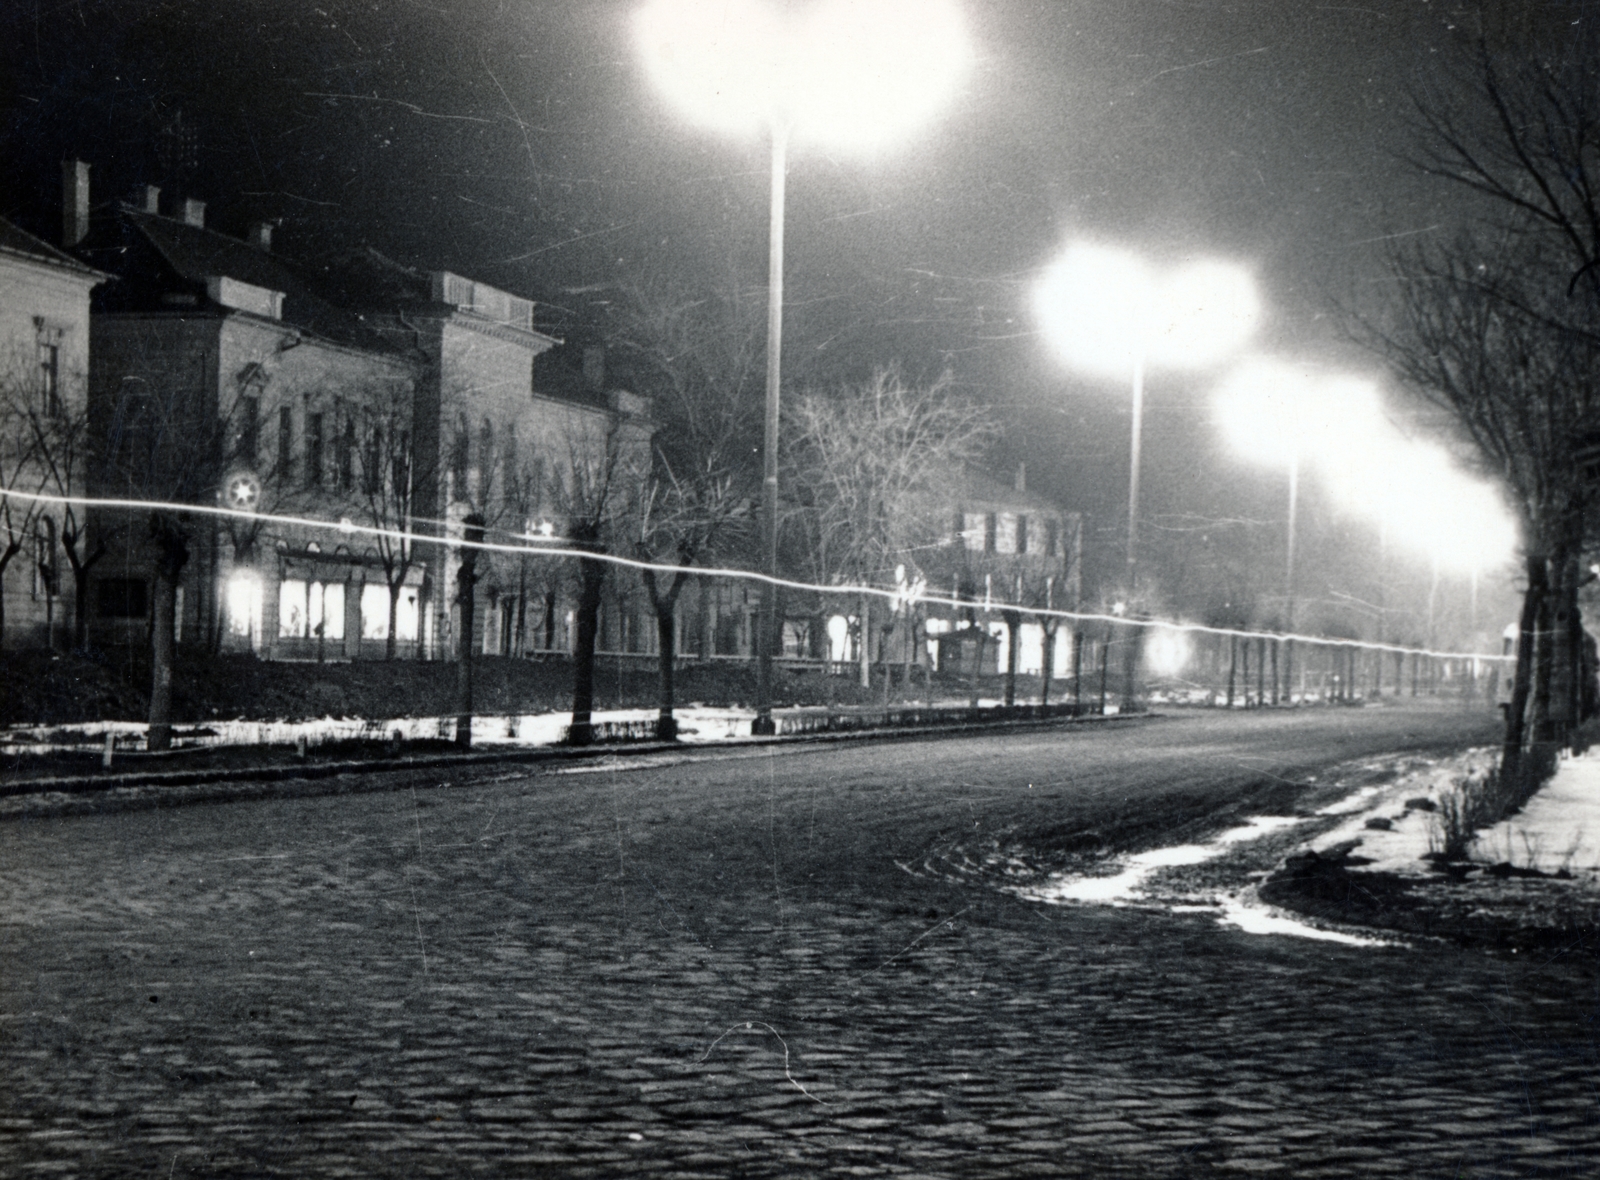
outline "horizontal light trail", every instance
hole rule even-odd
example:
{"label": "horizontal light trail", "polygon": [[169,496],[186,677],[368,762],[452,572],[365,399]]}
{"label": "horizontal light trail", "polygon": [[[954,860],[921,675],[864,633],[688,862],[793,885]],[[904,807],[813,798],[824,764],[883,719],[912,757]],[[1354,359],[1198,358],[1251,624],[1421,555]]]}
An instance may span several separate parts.
{"label": "horizontal light trail", "polygon": [[[555,538],[539,538],[537,544],[511,544],[487,541],[473,542],[356,523],[345,518],[338,521],[283,514],[263,514],[240,509],[174,502],[0,491],[0,501],[8,496],[31,501],[133,511],[166,511],[215,517],[269,521],[336,533],[384,538],[393,541],[513,555],[592,560],[623,568],[675,575],[685,567],[584,550]],[[1259,631],[1109,614],[1017,605],[991,599],[965,599],[924,591],[913,601],[961,609],[980,609],[989,613],[1012,609],[1033,617],[1163,630],[1173,632],[1280,641],[1334,648],[1350,648],[1429,658],[1513,662],[1515,656],[1487,653],[1459,652],[1288,632]],[[688,571],[698,576],[751,581],[799,591],[859,597],[867,594],[899,605],[908,598],[900,590],[860,584],[822,585],[735,568],[693,566]]]}

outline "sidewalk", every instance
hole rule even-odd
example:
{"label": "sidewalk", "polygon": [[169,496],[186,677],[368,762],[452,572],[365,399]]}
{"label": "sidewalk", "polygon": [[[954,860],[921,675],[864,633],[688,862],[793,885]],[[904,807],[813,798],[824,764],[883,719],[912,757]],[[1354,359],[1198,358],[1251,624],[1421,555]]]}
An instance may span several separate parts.
{"label": "sidewalk", "polygon": [[1600,954],[1600,751],[1562,758],[1554,777],[1513,817],[1477,834],[1464,861],[1446,865],[1433,856],[1442,841],[1436,798],[1455,778],[1493,765],[1493,751],[1481,751],[1448,765],[1430,784],[1411,777],[1365,788],[1345,811],[1348,817],[1293,854],[1258,889],[1262,901],[1324,921],[1433,938],[1512,953]]}
{"label": "sidewalk", "polygon": [[[454,746],[455,717],[400,718],[377,721],[337,719],[297,722],[229,722],[175,727],[173,751],[157,754],[142,751],[144,725],[122,721],[55,727],[16,727],[0,732],[0,748],[19,768],[0,778],[0,819],[14,815],[62,814],[168,802],[340,792],[359,788],[341,780],[385,774],[433,774],[498,764],[648,755],[690,757],[695,749],[897,737],[988,727],[1116,720],[1116,713],[1077,715],[1070,704],[1004,706],[993,700],[975,706],[953,702],[881,708],[794,708],[774,711],[777,736],[752,737],[753,710],[695,706],[677,710],[679,741],[654,739],[655,709],[597,711],[593,716],[596,740],[583,748],[563,745],[570,713],[474,717],[472,749],[463,751]],[[114,749],[109,767],[102,758],[108,739]],[[388,789],[378,783],[362,789]]]}

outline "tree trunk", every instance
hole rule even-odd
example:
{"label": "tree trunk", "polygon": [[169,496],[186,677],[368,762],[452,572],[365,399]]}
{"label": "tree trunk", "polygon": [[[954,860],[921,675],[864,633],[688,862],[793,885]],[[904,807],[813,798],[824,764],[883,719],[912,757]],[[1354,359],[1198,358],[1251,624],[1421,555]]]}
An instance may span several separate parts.
{"label": "tree trunk", "polygon": [[1111,629],[1108,625],[1105,638],[1101,646],[1099,676],[1099,714],[1104,716],[1106,707],[1110,644],[1112,635]]}
{"label": "tree trunk", "polygon": [[397,652],[397,625],[398,601],[403,583],[403,574],[401,580],[389,580],[387,584],[389,601],[385,653],[385,660],[395,660]]}
{"label": "tree trunk", "polygon": [[1049,622],[1041,621],[1043,633],[1040,706],[1047,706],[1049,702],[1050,683],[1053,675],[1055,638],[1059,627],[1059,619]]}
{"label": "tree trunk", "polygon": [[1527,584],[1520,617],[1511,698],[1505,710],[1505,731],[1502,749],[1502,773],[1513,776],[1519,771],[1526,731],[1526,716],[1531,688],[1537,623],[1540,607],[1546,589],[1546,567],[1542,556],[1530,554],[1526,557]]}
{"label": "tree trunk", "polygon": [[5,618],[4,609],[4,579],[5,573],[11,561],[20,550],[21,546],[20,542],[13,541],[7,544],[4,549],[0,549],[0,650],[4,647]]}
{"label": "tree trunk", "polygon": [[870,655],[871,639],[870,616],[870,597],[864,594],[860,596],[859,611],[859,682],[862,688],[870,688]]}
{"label": "tree trunk", "polygon": [[1236,681],[1238,646],[1238,636],[1229,635],[1229,663],[1226,696],[1226,706],[1231,709],[1234,705]]}
{"label": "tree trunk", "polygon": [[599,612],[606,569],[605,563],[582,556],[579,560],[580,585],[576,613],[576,635],[574,655],[574,683],[572,718],[567,739],[569,744],[580,746],[591,744],[593,737],[592,718],[595,664]]}
{"label": "tree trunk", "polygon": [[676,603],[689,575],[681,568],[675,572],[665,594],[660,592],[655,570],[647,569],[641,571],[656,623],[658,642],[659,695],[656,735],[659,740],[675,741],[679,733],[675,716]]}
{"label": "tree trunk", "polygon": [[476,551],[467,548],[463,553],[460,566],[457,572],[457,601],[460,624],[458,642],[458,663],[455,744],[462,749],[471,748],[473,717],[473,672],[475,613]]}
{"label": "tree trunk", "polygon": [[187,538],[177,526],[157,515],[152,515],[150,527],[157,554],[153,591],[151,640],[152,648],[152,678],[147,733],[147,750],[164,751],[171,749],[171,708],[173,667],[175,658],[175,625],[176,589],[189,556]]}
{"label": "tree trunk", "polygon": [[675,702],[675,686],[674,682],[676,649],[675,604],[670,602],[656,605],[656,619],[658,636],[660,679],[660,694],[656,734],[657,738],[664,741],[677,740],[678,728],[674,714]]}
{"label": "tree trunk", "polygon": [[1081,627],[1075,625],[1072,634],[1072,650],[1071,654],[1073,671],[1074,699],[1074,710],[1081,713],[1082,706],[1082,673],[1084,638],[1084,634]]}
{"label": "tree trunk", "polygon": [[1240,687],[1244,707],[1248,709],[1251,705],[1250,684],[1250,640],[1245,638],[1237,644],[1241,658],[1241,674]]}
{"label": "tree trunk", "polygon": [[1582,633],[1578,615],[1577,588],[1579,565],[1576,548],[1563,546],[1551,561],[1550,626],[1551,667],[1546,740],[1564,746],[1569,742],[1576,723],[1575,693],[1580,680],[1577,664],[1581,654],[1581,645],[1575,641],[1575,633]]}
{"label": "tree trunk", "polygon": [[1007,634],[1007,663],[1005,677],[1004,704],[1009,707],[1015,704],[1018,661],[1018,637],[1021,619],[1019,612],[1012,610],[1002,611],[1002,619],[1005,625]]}

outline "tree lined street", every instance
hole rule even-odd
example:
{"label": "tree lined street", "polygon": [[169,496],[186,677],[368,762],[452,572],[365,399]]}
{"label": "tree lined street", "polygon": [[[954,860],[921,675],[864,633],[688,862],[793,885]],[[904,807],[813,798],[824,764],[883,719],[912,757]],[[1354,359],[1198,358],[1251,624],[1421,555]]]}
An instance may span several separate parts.
{"label": "tree lined street", "polygon": [[1022,903],[984,862],[1019,851],[1034,869],[1103,863],[1129,851],[1195,841],[1255,814],[1292,814],[1330,765],[1391,751],[1437,752],[1495,738],[1485,714],[1400,706],[1310,713],[1200,714],[935,740],[753,750],[573,766],[567,773],[478,768],[447,784],[398,778],[382,793],[183,807],[0,825],[0,911],[4,916],[0,1051],[10,1083],[0,1107],[0,1149],[13,1174],[576,1175],[994,1175],[1575,1176],[1591,1174],[1600,1156],[1592,1042],[1593,962],[1564,955],[1496,958],[1443,946],[1359,947],[1240,933],[1205,914]]}

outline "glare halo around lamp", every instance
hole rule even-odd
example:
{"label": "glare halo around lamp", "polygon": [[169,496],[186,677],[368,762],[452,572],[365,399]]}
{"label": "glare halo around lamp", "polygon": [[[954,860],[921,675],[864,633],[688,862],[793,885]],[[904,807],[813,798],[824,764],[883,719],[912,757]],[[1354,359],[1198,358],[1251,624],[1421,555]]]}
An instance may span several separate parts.
{"label": "glare halo around lamp", "polygon": [[1185,369],[1204,368],[1227,358],[1255,332],[1261,311],[1253,280],[1243,268],[1217,259],[1197,260],[1160,272],[1127,250],[1086,242],[1074,243],[1044,273],[1034,291],[1035,313],[1056,353],[1071,367],[1091,375],[1131,381],[1132,405],[1126,566],[1129,596],[1136,597],[1139,492],[1145,371],[1149,368]]}

